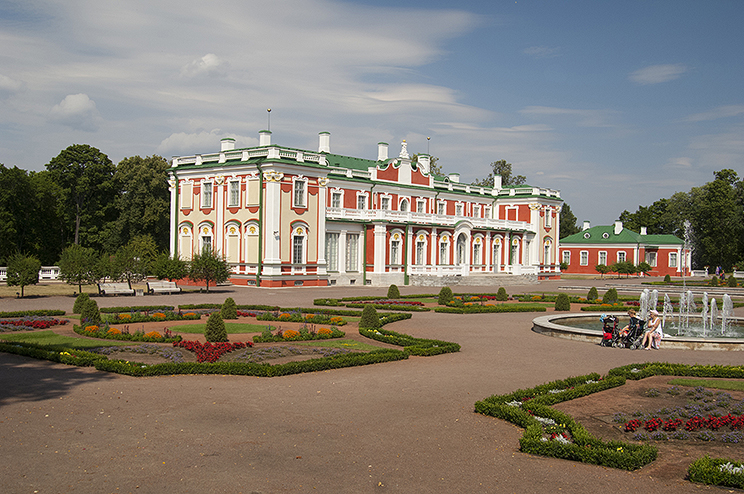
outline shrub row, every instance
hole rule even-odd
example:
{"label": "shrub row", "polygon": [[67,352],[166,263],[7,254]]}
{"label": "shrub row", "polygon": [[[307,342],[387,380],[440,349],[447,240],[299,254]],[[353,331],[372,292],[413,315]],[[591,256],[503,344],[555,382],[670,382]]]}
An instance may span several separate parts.
{"label": "shrub row", "polygon": [[0,312],[0,318],[32,317],[35,316],[62,316],[67,313],[63,310],[28,310],[26,311],[12,311]]}
{"label": "shrub row", "polygon": [[403,347],[405,352],[412,355],[423,356],[431,356],[446,353],[452,353],[460,351],[460,345],[455,343],[437,340],[417,338],[404,334],[385,330],[380,328],[376,329],[359,327],[359,333],[364,336],[374,340],[392,344]]}
{"label": "shrub row", "polygon": [[[555,457],[627,470],[634,470],[648,464],[656,458],[657,450],[654,446],[637,445],[616,441],[605,442],[593,436],[580,424],[568,415],[551,408],[553,404],[574,399],[624,384],[626,380],[621,376],[610,377],[601,379],[597,373],[549,383],[525,390],[518,390],[510,394],[490,397],[475,404],[475,412],[506,420],[525,429],[523,436],[520,440],[520,450],[526,453]],[[543,425],[534,416],[549,418],[562,425],[569,431],[572,441],[568,443],[543,439]]]}
{"label": "shrub row", "polygon": [[180,313],[168,311],[162,312],[143,313],[139,312],[130,313],[130,312],[123,311],[118,313],[110,313],[102,317],[102,321],[109,324],[118,324],[135,323],[152,322],[169,321],[192,320],[197,320],[201,318],[201,314],[195,313]]}
{"label": "shrub row", "polygon": [[141,331],[136,331],[133,333],[111,329],[107,326],[102,326],[95,331],[90,331],[81,326],[74,325],[73,330],[78,334],[88,337],[104,339],[110,339],[126,341],[146,342],[155,343],[169,343],[181,341],[182,337],[178,335],[173,336],[167,328],[162,334],[156,331],[148,333]]}
{"label": "shrub row", "polygon": [[688,469],[688,476],[690,481],[711,485],[714,485],[744,489],[744,473],[741,468],[741,462],[720,458],[712,458],[706,456],[697,460],[690,465]]}
{"label": "shrub row", "polygon": [[341,331],[336,328],[329,328],[331,333],[324,333],[305,331],[302,330],[298,331],[296,336],[288,337],[283,333],[279,333],[275,334],[270,331],[265,331],[258,335],[253,337],[253,342],[256,343],[281,342],[288,341],[304,341],[341,338],[345,336],[345,332]]}
{"label": "shrub row", "polygon": [[368,304],[356,303],[352,303],[346,304],[346,307],[351,308],[363,308],[367,305],[371,305],[378,309],[383,309],[397,311],[420,312],[430,311],[431,309],[427,307],[406,305],[382,304],[377,304],[372,302]]}
{"label": "shrub row", "polygon": [[113,307],[99,308],[100,313],[116,313],[139,312],[169,311],[174,311],[174,306],[162,305],[157,306],[139,306],[117,307]]}
{"label": "shrub row", "polygon": [[744,378],[744,366],[702,365],[697,364],[693,365],[679,364],[661,362],[652,362],[650,363],[644,363],[632,364],[612,369],[608,372],[608,376],[621,376],[627,379],[637,380],[657,375],[687,376],[692,377],[712,377],[736,379],[740,379]]}
{"label": "shrub row", "polygon": [[477,305],[457,307],[439,307],[434,309],[435,312],[442,313],[468,314],[473,313],[493,313],[516,312],[544,312],[547,310],[545,306],[531,305],[507,304],[499,304],[495,305]]}

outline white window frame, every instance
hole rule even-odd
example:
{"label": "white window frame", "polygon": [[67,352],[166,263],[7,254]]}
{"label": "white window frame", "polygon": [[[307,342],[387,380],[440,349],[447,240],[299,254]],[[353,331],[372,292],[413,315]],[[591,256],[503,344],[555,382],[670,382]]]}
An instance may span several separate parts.
{"label": "white window frame", "polygon": [[[292,264],[296,265],[307,264],[307,225],[298,225],[292,228],[292,240],[290,253]],[[297,253],[298,239],[300,243],[299,244],[301,251],[298,259]]]}
{"label": "white window frame", "polygon": [[240,202],[240,198],[241,192],[240,187],[241,183],[239,179],[233,179],[228,181],[228,207],[239,207],[241,203]]}
{"label": "white window frame", "polygon": [[589,264],[589,251],[585,250],[581,250],[583,251],[580,251],[580,265],[583,266],[588,266]]}
{"label": "white window frame", "polygon": [[359,272],[359,257],[360,233],[347,233],[346,238],[346,272]]}
{"label": "white window frame", "polygon": [[481,237],[477,237],[473,240],[472,253],[472,260],[471,264],[480,266],[484,264],[483,261],[483,240]]}
{"label": "white window frame", "polygon": [[[366,210],[367,208],[368,201],[368,197],[367,193],[359,192],[357,194],[356,205],[357,209],[362,210]],[[358,207],[361,205],[363,207]]]}
{"label": "white window frame", "polygon": [[449,256],[450,244],[449,235],[440,238],[439,245],[439,265],[449,265],[450,261]]}
{"label": "white window frame", "polygon": [[626,252],[624,251],[618,251],[617,254],[617,262],[625,262],[627,258]]}
{"label": "white window frame", "polygon": [[484,217],[487,219],[491,219],[492,211],[492,207],[490,206],[485,206],[484,209]]}
{"label": "white window frame", "polygon": [[671,268],[677,268],[678,266],[678,259],[679,257],[677,252],[670,252],[668,256],[668,267]]}
{"label": "white window frame", "polygon": [[201,209],[212,209],[214,202],[214,182],[210,181],[203,181],[201,184]]}
{"label": "white window frame", "polygon": [[608,255],[607,251],[599,251],[598,254],[598,264],[602,264],[607,265],[607,255]]}
{"label": "white window frame", "polygon": [[417,199],[416,204],[416,212],[419,213],[426,213],[426,200],[424,199]]}
{"label": "white window frame", "polygon": [[446,215],[446,210],[447,212],[446,205],[446,201],[438,201],[437,204],[437,214],[441,216]]}
{"label": "white window frame", "polygon": [[571,257],[571,251],[565,250],[562,253],[562,262],[568,265],[570,265]]}
{"label": "white window frame", "polygon": [[326,232],[326,255],[327,271],[332,272],[339,272],[339,265],[338,246],[340,237],[340,233],[336,232]]}
{"label": "white window frame", "polygon": [[394,266],[400,266],[403,264],[402,257],[403,233],[399,231],[393,231],[390,236],[389,245],[389,265]]}
{"label": "white window frame", "polygon": [[406,197],[402,197],[404,198],[399,198],[398,209],[401,212],[410,212],[410,200]]}
{"label": "white window frame", "polygon": [[544,214],[545,215],[544,222],[544,229],[548,229],[552,228],[552,210],[550,209],[545,209]]}
{"label": "white window frame", "polygon": [[292,203],[294,208],[307,208],[308,180],[302,176],[297,176],[292,178]]}
{"label": "white window frame", "polygon": [[391,196],[387,194],[381,194],[380,197],[380,209],[386,211],[390,210],[391,198]]}
{"label": "white window frame", "polygon": [[464,203],[460,202],[459,202],[455,204],[455,216],[460,217],[464,216]]}
{"label": "white window frame", "polygon": [[473,206],[473,215],[471,215],[475,218],[480,218],[481,212],[481,205],[477,204]]}
{"label": "white window frame", "polygon": [[654,251],[646,251],[646,262],[653,267],[657,267],[658,259],[658,252]]}
{"label": "white window frame", "polygon": [[339,209],[343,207],[343,191],[339,189],[331,189],[331,196],[330,207]]}

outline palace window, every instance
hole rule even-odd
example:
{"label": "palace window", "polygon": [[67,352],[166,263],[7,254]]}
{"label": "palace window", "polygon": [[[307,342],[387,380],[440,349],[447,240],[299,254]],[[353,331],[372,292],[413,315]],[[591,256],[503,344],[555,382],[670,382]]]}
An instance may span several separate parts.
{"label": "palace window", "polygon": [[306,207],[306,187],[307,181],[304,179],[294,178],[293,193],[293,207],[298,207],[302,208]]}
{"label": "palace window", "polygon": [[292,264],[303,264],[304,258],[304,236],[298,235],[293,236],[293,240],[292,247],[293,245],[292,256]]}
{"label": "palace window", "polygon": [[338,271],[338,249],[339,233],[326,233],[326,250],[327,270],[332,272]]}
{"label": "palace window", "polygon": [[212,208],[213,191],[213,187],[212,182],[202,182],[202,202],[201,207],[204,209],[208,209]]}
{"label": "palace window", "polygon": [[420,199],[418,199],[416,204],[417,204],[416,212],[419,213],[425,213],[426,204],[426,200]]}
{"label": "palace window", "polygon": [[240,203],[240,182],[236,180],[228,181],[229,185],[229,190],[228,207],[238,207]]}
{"label": "palace window", "polygon": [[439,202],[437,205],[437,214],[440,215],[445,215],[446,213],[446,203],[442,202]]}
{"label": "palace window", "polygon": [[359,194],[361,195],[357,195],[357,209],[363,210],[366,209],[367,200],[367,196],[363,194]]}
{"label": "palace window", "polygon": [[626,252],[622,251],[619,251],[617,254],[617,261],[620,262],[625,262],[626,260]]}
{"label": "palace window", "polygon": [[359,234],[347,234],[346,241],[346,272],[354,272],[359,271],[358,249],[359,243]]}
{"label": "palace window", "polygon": [[388,197],[382,197],[381,200],[381,209],[384,210],[389,210],[390,208],[390,198]]}
{"label": "palace window", "polygon": [[341,202],[342,194],[339,192],[332,192],[331,197],[331,207],[334,208],[341,208]]}
{"label": "palace window", "polygon": [[440,241],[439,250],[439,264],[444,265],[449,264],[449,243],[446,237]]}
{"label": "palace window", "polygon": [[583,266],[588,266],[588,261],[589,255],[588,251],[581,251],[580,254],[580,265]]}
{"label": "palace window", "polygon": [[400,211],[403,212],[408,212],[409,206],[409,204],[408,199],[403,199],[400,203]]}
{"label": "palace window", "polygon": [[598,264],[605,265],[607,265],[607,252],[605,251],[600,251],[599,254],[599,260]]}
{"label": "palace window", "polygon": [[400,240],[391,240],[390,257],[390,264],[396,265],[400,265]]}
{"label": "palace window", "polygon": [[677,254],[676,252],[673,252],[669,253],[669,267],[672,268],[676,268],[677,266]]}
{"label": "palace window", "polygon": [[563,263],[570,265],[571,252],[569,251],[563,251],[562,255]]}

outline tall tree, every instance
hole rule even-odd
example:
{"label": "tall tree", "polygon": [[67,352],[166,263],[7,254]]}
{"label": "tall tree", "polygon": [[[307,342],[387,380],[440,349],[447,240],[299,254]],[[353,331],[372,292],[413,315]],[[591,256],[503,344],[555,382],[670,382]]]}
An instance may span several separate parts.
{"label": "tall tree", "polygon": [[208,293],[210,284],[216,284],[224,282],[229,278],[231,271],[226,260],[217,252],[206,247],[201,254],[195,254],[190,262],[189,277],[196,282],[203,281],[206,283],[206,290]]}
{"label": "tall tree", "polygon": [[59,205],[63,218],[67,241],[75,244],[99,248],[104,244],[103,231],[106,223],[115,219],[116,211],[115,207],[117,192],[113,180],[115,169],[114,165],[106,155],[94,147],[76,144],[67,148],[49,162],[46,166],[53,179],[60,189],[60,200]]}
{"label": "tall tree", "polygon": [[571,210],[570,206],[566,203],[564,203],[561,210],[560,217],[560,237],[561,239],[579,232],[581,230],[577,225],[577,219]]}
{"label": "tall tree", "polygon": [[522,175],[513,175],[512,168],[513,165],[505,160],[493,161],[489,166],[493,169],[485,178],[474,181],[473,185],[488,187],[494,187],[494,176],[497,175],[501,176],[501,187],[507,187],[518,186],[526,184],[526,177]]}
{"label": "tall tree", "polygon": [[60,271],[60,278],[71,285],[77,285],[80,293],[82,293],[82,285],[95,283],[101,277],[97,271],[98,255],[94,249],[73,244],[62,251],[58,264]]}
{"label": "tall tree", "polygon": [[16,252],[35,252],[31,218],[34,211],[34,194],[32,182],[26,171],[16,167],[7,168],[0,163],[0,239],[0,263],[7,263],[10,257]]}
{"label": "tall tree", "polygon": [[169,203],[170,197],[168,181],[168,162],[161,156],[144,157],[136,156],[123,159],[116,167],[114,178],[119,193],[116,203],[118,218],[112,225],[115,231],[109,241],[115,245],[106,245],[109,251],[114,252],[116,247],[126,245],[130,240],[138,236],[150,236],[155,242],[157,250],[166,250],[169,245]]}
{"label": "tall tree", "polygon": [[740,243],[744,219],[744,213],[739,205],[736,191],[738,179],[737,173],[729,168],[714,173],[715,180],[704,185],[695,203],[695,218],[694,227],[700,255],[699,261],[704,265],[721,265],[728,271],[739,259],[742,251]]}

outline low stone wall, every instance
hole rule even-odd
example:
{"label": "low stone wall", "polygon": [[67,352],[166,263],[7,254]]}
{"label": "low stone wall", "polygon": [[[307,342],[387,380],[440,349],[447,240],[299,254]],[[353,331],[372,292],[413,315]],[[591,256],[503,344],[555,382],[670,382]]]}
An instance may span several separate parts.
{"label": "low stone wall", "polygon": [[536,274],[520,275],[494,274],[475,274],[468,276],[462,276],[450,275],[446,276],[418,275],[410,275],[409,284],[415,286],[502,286],[518,284],[538,284],[538,278]]}

